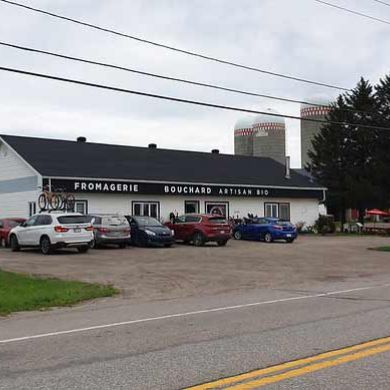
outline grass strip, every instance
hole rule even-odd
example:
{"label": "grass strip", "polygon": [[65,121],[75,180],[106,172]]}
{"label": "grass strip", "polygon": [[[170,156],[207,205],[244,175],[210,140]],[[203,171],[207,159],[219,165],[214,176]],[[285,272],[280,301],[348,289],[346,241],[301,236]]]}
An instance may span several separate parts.
{"label": "grass strip", "polygon": [[371,250],[386,252],[390,252],[390,246],[380,246],[382,247],[378,247],[368,248]]}
{"label": "grass strip", "polygon": [[111,297],[120,291],[109,285],[92,284],[78,281],[69,281],[52,278],[46,278],[4,271],[0,269],[0,315],[7,315],[13,312],[22,311],[29,311],[61,306],[69,306],[87,300],[103,297]]}

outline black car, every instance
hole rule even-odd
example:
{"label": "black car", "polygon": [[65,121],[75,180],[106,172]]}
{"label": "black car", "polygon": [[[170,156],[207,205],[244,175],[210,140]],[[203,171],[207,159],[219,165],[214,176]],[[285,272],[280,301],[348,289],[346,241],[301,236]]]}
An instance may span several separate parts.
{"label": "black car", "polygon": [[172,246],[175,241],[173,231],[167,227],[163,225],[156,219],[151,217],[145,216],[127,216],[130,225],[131,231],[131,244],[138,246],[163,246],[168,247]]}

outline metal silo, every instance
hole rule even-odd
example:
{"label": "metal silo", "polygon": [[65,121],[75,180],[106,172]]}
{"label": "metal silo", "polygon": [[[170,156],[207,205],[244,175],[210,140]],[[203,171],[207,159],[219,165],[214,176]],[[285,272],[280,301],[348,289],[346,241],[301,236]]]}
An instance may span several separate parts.
{"label": "metal silo", "polygon": [[[308,156],[308,152],[312,147],[312,141],[315,136],[319,133],[323,123],[313,122],[309,121],[301,120],[301,164],[303,169],[310,161]],[[304,118],[316,119],[321,120],[325,120],[325,118],[330,109],[329,104],[331,102],[324,100],[318,100],[313,102],[319,105],[315,105],[301,104],[301,117]]]}
{"label": "metal silo", "polygon": [[239,119],[236,123],[234,127],[234,152],[236,155],[240,155],[253,156],[253,126],[252,128],[253,121],[253,117],[246,117]]}
{"label": "metal silo", "polygon": [[[260,115],[255,118],[253,125],[254,134],[253,155],[259,157],[269,157],[282,163],[285,164],[286,148],[286,129],[284,117],[280,117],[271,115]],[[275,110],[268,109],[267,111],[272,114],[277,114]]]}

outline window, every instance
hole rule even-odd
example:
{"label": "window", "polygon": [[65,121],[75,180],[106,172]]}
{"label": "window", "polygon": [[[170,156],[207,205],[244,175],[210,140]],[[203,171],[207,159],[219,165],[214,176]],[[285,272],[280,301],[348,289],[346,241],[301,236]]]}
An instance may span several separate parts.
{"label": "window", "polygon": [[184,215],[177,217],[175,220],[176,223],[184,223],[186,219],[186,216]]}
{"label": "window", "polygon": [[278,218],[279,214],[279,212],[278,203],[265,203],[265,217]]}
{"label": "window", "polygon": [[290,221],[290,204],[288,203],[280,203],[279,206],[279,218],[284,221]]}
{"label": "window", "polygon": [[290,204],[288,203],[265,203],[264,205],[265,209],[264,213],[265,217],[275,218],[279,218],[281,220],[286,221],[290,221]]}
{"label": "window", "polygon": [[199,223],[201,219],[199,216],[188,215],[186,216],[185,217],[185,222],[188,223]]}
{"label": "window", "polygon": [[150,226],[157,226],[159,227],[163,226],[158,220],[154,218],[142,217],[136,217],[133,219],[138,225],[139,226],[145,227]]}
{"label": "window", "polygon": [[28,202],[29,211],[29,215],[30,217],[35,214],[36,214],[36,202]]}
{"label": "window", "polygon": [[208,219],[208,222],[212,224],[225,224],[227,223],[226,219],[218,217],[217,215],[216,217],[212,217]]}
{"label": "window", "polygon": [[78,213],[85,214],[89,213],[88,212],[88,204],[87,200],[76,200],[75,202],[74,211]]}
{"label": "window", "polygon": [[132,206],[133,212],[132,214],[135,216],[147,216],[155,218],[159,218],[159,202],[150,202],[138,201],[134,201]]}
{"label": "window", "polygon": [[50,225],[52,223],[52,219],[51,216],[47,215],[39,215],[35,223],[35,227],[36,226]]}
{"label": "window", "polygon": [[205,205],[205,210],[207,214],[218,215],[227,218],[229,214],[229,203],[227,202],[220,202],[216,203],[212,202],[206,202]]}
{"label": "window", "polygon": [[200,211],[200,202],[196,200],[192,201],[185,201],[185,212],[186,214],[195,213],[199,213]]}
{"label": "window", "polygon": [[38,215],[35,215],[29,219],[26,223],[25,226],[28,227],[34,226],[36,224],[38,217]]}
{"label": "window", "polygon": [[66,216],[61,216],[57,218],[59,223],[62,224],[82,224],[89,223],[89,219],[88,216],[68,215],[64,215]]}

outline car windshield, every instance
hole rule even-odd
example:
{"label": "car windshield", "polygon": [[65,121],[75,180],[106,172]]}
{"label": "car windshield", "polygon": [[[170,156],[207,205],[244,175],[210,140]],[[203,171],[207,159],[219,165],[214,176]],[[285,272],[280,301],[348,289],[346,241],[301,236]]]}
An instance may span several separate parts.
{"label": "car windshield", "polygon": [[208,219],[210,223],[215,224],[224,224],[226,223],[226,219],[222,217],[212,217]]}
{"label": "car windshield", "polygon": [[134,220],[141,226],[163,226],[157,219],[149,217],[134,217]]}
{"label": "car windshield", "polygon": [[67,216],[62,216],[57,218],[59,223],[64,224],[79,224],[88,223],[90,222],[90,218],[88,216],[80,215],[81,216],[75,215],[65,215]]}
{"label": "car windshield", "polygon": [[288,226],[292,226],[292,224],[291,223],[287,221],[283,221],[279,220],[276,224],[280,226],[284,226],[284,227]]}

